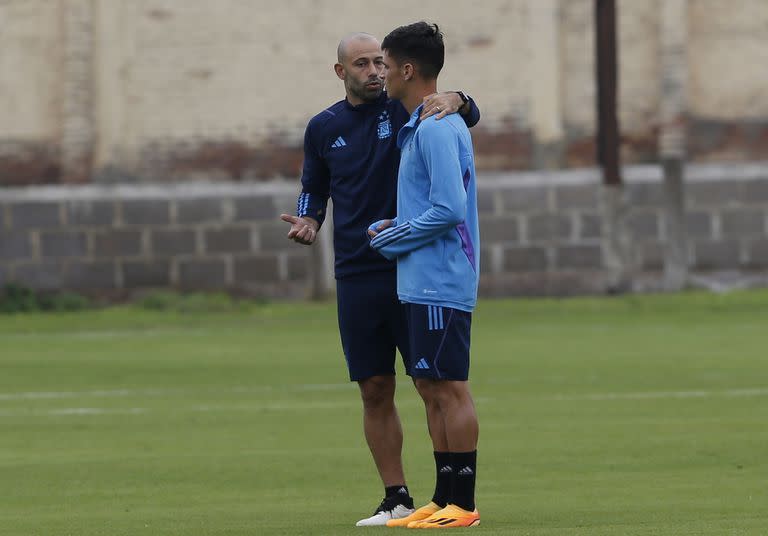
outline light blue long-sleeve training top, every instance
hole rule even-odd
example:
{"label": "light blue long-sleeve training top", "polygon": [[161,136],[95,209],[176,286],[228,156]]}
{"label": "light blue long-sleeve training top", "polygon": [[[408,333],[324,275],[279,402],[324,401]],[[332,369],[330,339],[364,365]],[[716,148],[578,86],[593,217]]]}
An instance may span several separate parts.
{"label": "light blue long-sleeve training top", "polygon": [[[399,299],[404,302],[449,307],[472,312],[476,303],[479,274],[479,232],[473,148],[470,134],[464,122],[454,114],[437,121],[433,116],[423,121],[419,120],[421,105],[398,133],[397,143],[401,150],[398,184],[397,215],[393,225],[378,234],[371,242],[371,246],[389,259],[397,258],[397,283]],[[381,222],[375,222],[369,228],[374,228]]]}
{"label": "light blue long-sleeve training top", "polygon": [[[305,132],[302,190],[297,203],[297,216],[310,216],[322,224],[326,214],[328,198],[333,199],[333,223],[335,263],[335,274],[337,279],[377,272],[393,272],[393,278],[396,265],[371,249],[364,229],[373,220],[392,216],[396,211],[396,184],[400,155],[396,145],[396,134],[409,119],[410,115],[399,101],[389,99],[383,92],[379,99],[353,106],[346,99],[338,102],[311,119]],[[480,112],[470,97],[468,114],[462,117],[470,128],[479,121]]]}

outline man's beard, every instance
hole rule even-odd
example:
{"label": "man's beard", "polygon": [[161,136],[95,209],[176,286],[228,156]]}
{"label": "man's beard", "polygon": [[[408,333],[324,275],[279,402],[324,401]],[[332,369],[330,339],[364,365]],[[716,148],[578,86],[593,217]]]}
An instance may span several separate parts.
{"label": "man's beard", "polygon": [[357,83],[348,85],[348,91],[363,101],[369,102],[377,100],[380,96],[383,90],[383,83],[375,90],[366,89],[365,85],[373,81],[369,80],[359,86]]}

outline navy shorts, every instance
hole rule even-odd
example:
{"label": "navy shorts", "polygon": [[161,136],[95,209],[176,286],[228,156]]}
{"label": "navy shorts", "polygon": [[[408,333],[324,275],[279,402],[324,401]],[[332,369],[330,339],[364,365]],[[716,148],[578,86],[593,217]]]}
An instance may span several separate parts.
{"label": "navy shorts", "polygon": [[407,374],[410,369],[408,346],[408,333],[405,315],[405,305],[398,300],[397,293],[396,273],[393,271],[362,274],[337,280],[337,295],[338,319],[341,341],[351,381],[359,381],[375,376],[395,374],[395,362],[396,350],[400,351]]}
{"label": "navy shorts", "polygon": [[470,360],[470,351],[471,313],[446,307],[408,303],[405,307],[408,321],[410,352],[412,356],[410,373],[413,378],[423,378],[462,381],[468,380]]}

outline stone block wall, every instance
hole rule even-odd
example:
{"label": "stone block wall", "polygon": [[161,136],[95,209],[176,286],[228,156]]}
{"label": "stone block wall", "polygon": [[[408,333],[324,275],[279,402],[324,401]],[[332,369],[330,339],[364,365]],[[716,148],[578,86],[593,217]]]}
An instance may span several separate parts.
{"label": "stone block wall", "polygon": [[[522,294],[545,294],[562,295],[607,291],[607,275],[603,269],[602,226],[599,203],[601,186],[598,169],[564,172],[508,174],[485,179],[480,190],[482,263],[481,292],[487,295]],[[689,259],[693,285],[714,274],[726,272],[741,284],[768,284],[768,165],[698,165],[689,167],[686,174],[686,213]],[[625,169],[625,183],[636,275],[633,285],[637,291],[662,289],[663,250],[666,239],[663,188],[660,168],[653,166],[636,166]]]}
{"label": "stone block wall", "polygon": [[239,186],[186,184],[158,187],[52,187],[0,190],[0,267],[0,280],[17,282],[38,289],[70,289],[94,293],[117,294],[138,289],[175,287],[184,290],[235,290],[252,295],[272,297],[300,297],[306,292],[308,271],[309,249],[295,245],[285,239],[287,228],[278,219],[279,214],[293,207],[295,187],[290,185]]}
{"label": "stone block wall", "polygon": [[[0,282],[15,281],[38,289],[66,289],[118,295],[146,288],[176,288],[184,290],[221,290],[272,298],[309,296],[314,287],[330,280],[330,225],[321,230],[321,241],[311,249],[286,240],[287,225],[279,220],[280,212],[293,212],[298,184],[279,182],[263,184],[185,184],[142,186],[85,186],[0,189]],[[609,286],[603,264],[599,171],[587,170],[540,173],[480,174],[478,195],[481,225],[481,294],[488,296],[532,294],[562,295],[605,292]],[[694,279],[725,271],[744,281],[759,279],[768,285],[768,165],[700,165],[687,168],[686,193],[689,253]],[[661,171],[657,166],[639,166],[626,168],[626,189],[637,270],[636,290],[660,289],[665,233]]]}

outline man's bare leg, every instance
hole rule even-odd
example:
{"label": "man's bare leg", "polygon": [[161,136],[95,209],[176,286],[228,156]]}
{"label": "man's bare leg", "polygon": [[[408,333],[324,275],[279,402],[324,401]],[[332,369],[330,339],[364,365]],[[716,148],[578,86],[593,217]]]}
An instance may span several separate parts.
{"label": "man's bare leg", "polygon": [[429,380],[434,384],[432,389],[435,394],[443,419],[445,433],[449,452],[467,452],[476,450],[479,436],[479,428],[478,419],[468,382],[464,381]]}
{"label": "man's bare leg", "polygon": [[445,426],[444,417],[441,411],[436,389],[434,381],[426,379],[415,379],[414,383],[419,394],[424,402],[427,420],[429,434],[432,441],[434,451],[439,452],[446,452],[449,450]]}
{"label": "man's bare leg", "polygon": [[364,429],[366,440],[385,488],[384,499],[372,516],[358,521],[356,526],[370,526],[383,525],[393,520],[405,518],[414,512],[413,500],[405,484],[401,455],[403,438],[401,425],[394,402],[395,384],[395,376],[375,376],[359,382],[364,409]]}
{"label": "man's bare leg", "polygon": [[401,425],[394,401],[395,389],[396,384],[394,376],[375,376],[359,382],[364,411],[363,416],[364,431],[366,440],[383,483],[386,487],[406,484],[402,463],[402,453],[403,435]]}
{"label": "man's bare leg", "polygon": [[[432,441],[435,466],[435,487],[431,502],[440,507],[445,507],[451,500],[453,471],[444,415],[440,406],[439,392],[437,388],[437,382],[427,379],[415,379],[414,383],[425,405],[429,433]],[[429,506],[425,512],[429,511]]]}

